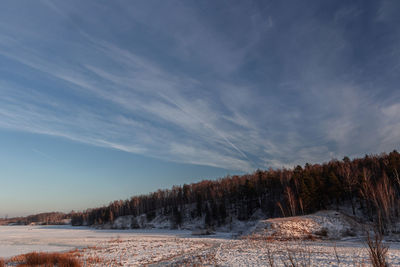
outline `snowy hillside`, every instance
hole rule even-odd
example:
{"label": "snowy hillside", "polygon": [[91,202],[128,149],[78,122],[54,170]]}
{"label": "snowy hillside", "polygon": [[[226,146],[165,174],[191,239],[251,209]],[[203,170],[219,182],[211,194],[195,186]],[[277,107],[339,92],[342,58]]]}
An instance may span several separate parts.
{"label": "snowy hillside", "polygon": [[247,235],[256,238],[281,240],[302,239],[331,239],[336,240],[348,237],[363,235],[366,226],[357,222],[355,219],[342,213],[335,211],[328,210],[326,211],[320,211],[310,215],[260,220],[255,227],[250,230]]}

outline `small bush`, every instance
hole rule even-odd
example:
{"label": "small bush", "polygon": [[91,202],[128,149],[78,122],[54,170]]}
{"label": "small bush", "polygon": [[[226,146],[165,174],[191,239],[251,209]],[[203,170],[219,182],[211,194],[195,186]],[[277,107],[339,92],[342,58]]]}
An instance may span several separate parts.
{"label": "small bush", "polygon": [[146,213],[146,218],[148,222],[152,221],[156,216],[156,212],[155,211],[151,211]]}
{"label": "small bush", "polygon": [[388,251],[388,247],[384,245],[382,236],[379,231],[375,231],[374,237],[369,236],[371,235],[367,231],[367,238],[366,242],[368,250],[370,260],[373,267],[385,267],[389,265],[386,262],[387,253]]}
{"label": "small bush", "polygon": [[315,232],[315,236],[316,235],[323,237],[327,237],[328,235],[328,230],[327,228],[324,228],[320,229],[321,230]]}
{"label": "small bush", "polygon": [[36,266],[43,266],[72,267],[81,267],[80,263],[72,254],[68,253],[41,253],[34,252],[26,254],[21,257],[23,260],[17,266],[21,267]]}
{"label": "small bush", "polygon": [[353,237],[357,236],[356,231],[355,233],[354,229],[347,229],[343,232],[343,236],[345,237],[350,236],[348,237]]}
{"label": "small bush", "polygon": [[2,259],[0,259],[0,267],[4,267],[5,265],[5,261]]}
{"label": "small bush", "polygon": [[310,234],[307,235],[302,239],[312,241],[318,240],[317,239],[314,235]]}

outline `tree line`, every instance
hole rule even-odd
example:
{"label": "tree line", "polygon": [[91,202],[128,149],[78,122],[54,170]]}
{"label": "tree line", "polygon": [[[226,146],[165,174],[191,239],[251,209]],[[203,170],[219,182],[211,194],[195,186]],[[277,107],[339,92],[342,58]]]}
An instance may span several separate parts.
{"label": "tree line", "polygon": [[312,213],[324,209],[338,208],[345,205],[351,208],[353,215],[362,214],[365,218],[380,225],[382,231],[388,231],[391,225],[399,218],[400,206],[400,180],[399,176],[400,162],[400,155],[396,150],[388,154],[371,155],[351,160],[347,157],[342,160],[334,160],[321,164],[307,164],[290,169],[280,169],[258,170],[251,174],[229,176],[216,180],[204,180],[200,182],[181,186],[173,186],[172,188],[113,202],[107,206],[71,213],[72,225],[99,225],[113,222],[117,217],[129,215],[137,216],[144,214],[150,222],[156,215],[168,216],[176,227],[181,225],[186,218],[203,218],[206,227],[226,224],[234,218],[241,220],[249,220],[255,211],[260,210],[267,217],[295,216]]}
{"label": "tree line", "polygon": [[33,224],[50,225],[63,224],[71,218],[71,214],[68,214],[60,212],[48,212],[44,213],[41,213],[22,217],[4,218],[0,219],[0,225],[6,225],[11,224],[24,225]]}

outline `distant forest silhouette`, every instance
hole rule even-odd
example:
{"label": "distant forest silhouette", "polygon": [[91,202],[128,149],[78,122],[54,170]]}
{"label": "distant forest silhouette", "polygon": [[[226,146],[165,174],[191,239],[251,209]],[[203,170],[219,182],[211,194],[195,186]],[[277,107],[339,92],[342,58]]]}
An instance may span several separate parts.
{"label": "distant forest silhouette", "polygon": [[[265,217],[277,217],[303,215],[326,209],[338,209],[342,207],[347,207],[350,214],[361,216],[379,226],[380,231],[384,233],[390,231],[392,225],[399,219],[400,209],[400,155],[396,150],[388,154],[371,155],[351,160],[347,157],[342,160],[334,160],[321,164],[308,164],[290,169],[280,169],[258,170],[251,174],[229,176],[216,180],[206,180],[196,183],[174,186],[170,189],[160,190],[145,195],[135,196],[127,200],[114,201],[107,206],[91,209],[81,212],[72,212],[64,216],[58,213],[48,213],[49,216],[53,215],[58,218],[54,220],[47,218],[48,223],[61,218],[71,218],[72,225],[101,225],[114,222],[117,217],[129,215],[137,216],[146,214],[146,218],[149,222],[157,216],[165,216],[170,219],[174,227],[179,227],[186,220],[200,218],[204,220],[204,227],[220,226],[231,222],[234,218],[240,220],[249,220],[256,211],[261,211]],[[46,218],[39,218],[44,222]]]}

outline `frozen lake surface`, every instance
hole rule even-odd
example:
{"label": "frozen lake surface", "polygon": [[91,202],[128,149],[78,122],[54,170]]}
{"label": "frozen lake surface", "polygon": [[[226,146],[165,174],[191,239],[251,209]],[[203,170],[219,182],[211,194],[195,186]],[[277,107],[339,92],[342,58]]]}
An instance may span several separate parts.
{"label": "frozen lake surface", "polygon": [[144,236],[160,236],[179,237],[190,236],[192,232],[186,231],[162,230],[157,229],[143,230],[97,230],[92,228],[86,227],[58,226],[0,226],[0,257],[8,257],[34,251],[67,251],[76,248],[84,248],[90,246],[94,246],[100,242],[118,239],[125,240],[133,237]]}

